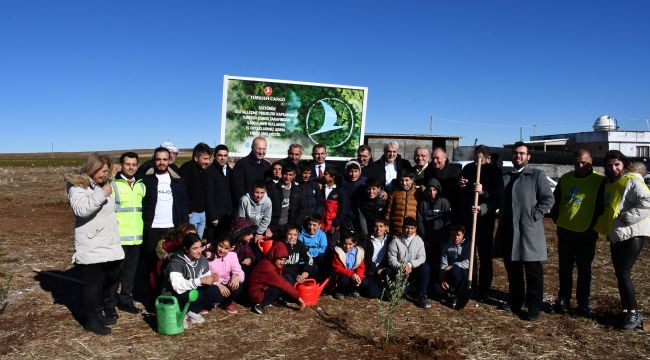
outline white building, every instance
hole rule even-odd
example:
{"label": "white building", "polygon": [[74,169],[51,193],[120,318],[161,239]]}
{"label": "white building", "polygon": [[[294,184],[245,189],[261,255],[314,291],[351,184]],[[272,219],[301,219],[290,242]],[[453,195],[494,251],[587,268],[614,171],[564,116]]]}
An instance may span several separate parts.
{"label": "white building", "polygon": [[650,131],[623,131],[618,129],[615,119],[606,115],[598,117],[593,127],[594,131],[562,134],[531,136],[528,144],[535,149],[562,151],[572,151],[579,148],[588,150],[595,155],[603,155],[609,150],[619,150],[625,155],[631,157],[650,157]]}

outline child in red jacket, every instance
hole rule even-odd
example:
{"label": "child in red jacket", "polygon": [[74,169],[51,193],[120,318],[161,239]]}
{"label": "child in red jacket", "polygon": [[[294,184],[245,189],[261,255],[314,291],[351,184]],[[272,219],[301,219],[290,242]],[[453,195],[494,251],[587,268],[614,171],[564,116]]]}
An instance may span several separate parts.
{"label": "child in red jacket", "polygon": [[265,307],[277,300],[282,295],[296,300],[301,310],[306,306],[299,293],[283,276],[283,270],[287,259],[289,255],[286,246],[281,242],[276,242],[264,259],[261,260],[254,268],[250,276],[248,292],[250,300],[254,304],[251,309],[253,312],[261,315],[265,313]]}
{"label": "child in red jacket", "polygon": [[338,300],[342,300],[346,294],[355,297],[359,297],[359,290],[363,283],[365,287],[364,278],[365,269],[364,256],[364,248],[357,246],[358,240],[354,234],[345,234],[342,238],[340,247],[336,246],[334,250],[334,256],[332,261],[332,265],[335,275],[335,288],[333,297]]}

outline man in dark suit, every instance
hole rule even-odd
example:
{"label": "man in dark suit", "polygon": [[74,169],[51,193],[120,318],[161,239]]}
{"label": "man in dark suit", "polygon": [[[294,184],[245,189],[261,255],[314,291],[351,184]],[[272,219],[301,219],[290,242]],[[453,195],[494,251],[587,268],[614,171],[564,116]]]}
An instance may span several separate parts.
{"label": "man in dark suit", "polygon": [[384,145],[384,153],[380,159],[375,162],[375,166],[377,166],[377,175],[378,179],[382,184],[387,192],[391,192],[394,185],[392,181],[397,179],[397,174],[399,174],[402,169],[411,169],[412,167],[409,161],[403,158],[398,154],[399,144],[395,141],[390,141]]}
{"label": "man in dark suit", "polygon": [[215,237],[229,229],[233,214],[231,188],[232,171],[228,164],[229,152],[227,145],[220,144],[214,148],[214,159],[212,164],[206,169],[204,178],[205,182],[206,196],[205,202],[206,206],[207,235],[206,237],[210,242]]}
{"label": "man in dark suit", "polygon": [[311,161],[312,178],[321,179],[326,169],[333,166],[326,161],[327,153],[327,149],[325,145],[321,144],[315,144],[312,149],[312,163]]}

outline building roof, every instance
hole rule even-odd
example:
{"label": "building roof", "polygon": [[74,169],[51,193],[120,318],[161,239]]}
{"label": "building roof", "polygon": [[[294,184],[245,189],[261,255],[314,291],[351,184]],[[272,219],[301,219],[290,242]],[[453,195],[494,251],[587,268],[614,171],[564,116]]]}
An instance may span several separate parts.
{"label": "building roof", "polygon": [[448,139],[459,139],[464,137],[462,136],[455,136],[437,135],[415,134],[400,134],[378,133],[365,133],[364,136],[367,137],[395,138],[399,138],[422,139],[441,139],[439,138]]}

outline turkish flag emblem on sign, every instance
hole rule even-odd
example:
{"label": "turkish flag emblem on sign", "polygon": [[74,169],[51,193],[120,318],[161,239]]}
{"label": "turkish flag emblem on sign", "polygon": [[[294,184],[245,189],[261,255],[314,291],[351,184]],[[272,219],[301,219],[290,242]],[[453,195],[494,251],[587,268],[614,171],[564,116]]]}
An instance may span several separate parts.
{"label": "turkish flag emblem on sign", "polygon": [[271,87],[269,86],[268,86],[264,88],[264,92],[267,96],[272,94],[273,91]]}

